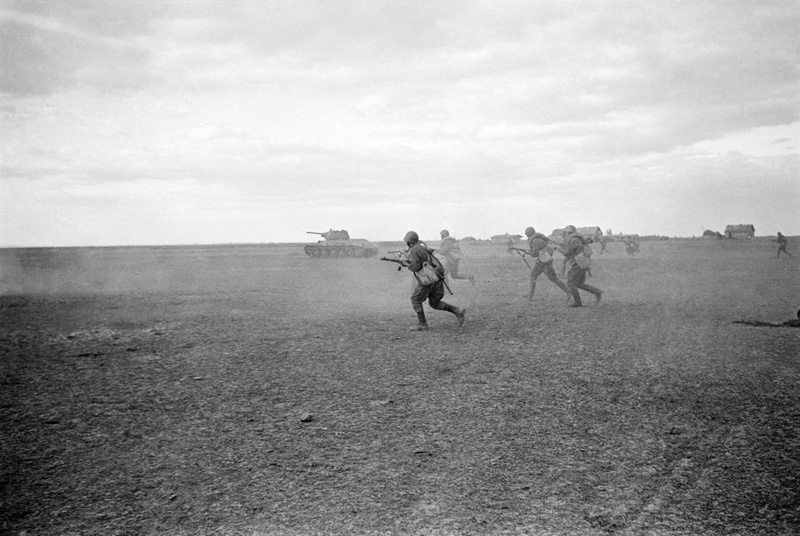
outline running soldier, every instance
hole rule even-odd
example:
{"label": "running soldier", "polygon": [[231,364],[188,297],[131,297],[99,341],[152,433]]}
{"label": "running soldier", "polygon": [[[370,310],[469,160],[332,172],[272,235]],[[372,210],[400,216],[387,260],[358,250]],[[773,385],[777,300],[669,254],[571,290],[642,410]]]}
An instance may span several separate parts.
{"label": "running soldier", "polygon": [[601,248],[599,254],[603,255],[601,254],[604,252],[608,252],[610,253],[608,249],[607,248],[607,241],[604,235],[600,235],[599,240],[599,241]]}
{"label": "running soldier", "polygon": [[632,236],[628,236],[623,239],[623,241],[626,247],[626,253],[630,256],[635,256],[635,253],[639,250],[638,246],[638,242],[636,242]]}
{"label": "running soldier", "polygon": [[443,230],[440,232],[441,240],[441,245],[437,252],[444,256],[445,262],[444,261],[445,277],[449,276],[453,279],[462,279],[469,280],[473,286],[475,282],[474,276],[459,273],[459,264],[463,258],[463,254],[460,249],[458,242],[455,238],[451,236],[448,230]]}
{"label": "running soldier", "polygon": [[601,290],[585,283],[589,264],[588,258],[584,252],[584,248],[587,243],[582,235],[578,234],[574,225],[569,225],[564,229],[567,234],[565,244],[559,247],[559,251],[566,257],[569,267],[569,271],[567,275],[567,286],[569,287],[573,300],[569,305],[571,307],[582,307],[582,302],[579,289],[592,293],[595,297],[598,304],[601,300],[602,294]]}
{"label": "running soldier", "polygon": [[[411,297],[412,308],[417,315],[418,323],[410,328],[411,331],[428,331],[428,326],[423,307],[423,303],[427,300],[433,309],[447,311],[456,316],[459,326],[463,325],[465,318],[466,308],[459,308],[442,301],[445,292],[444,269],[441,264],[435,258],[432,251],[425,244],[420,241],[417,232],[409,231],[404,238],[408,248],[404,265],[413,273],[417,282]],[[439,275],[438,279],[430,284],[423,284],[417,273],[422,271],[424,262],[435,268]]]}
{"label": "running soldier", "polygon": [[782,252],[791,257],[793,256],[787,250],[788,240],[781,232],[777,232],[777,239],[773,239],[773,241],[778,243],[778,249],[776,258],[779,258],[781,253]]}
{"label": "running soldier", "polygon": [[533,227],[527,227],[524,234],[528,237],[528,244],[529,254],[535,261],[530,273],[530,290],[528,296],[529,301],[533,300],[538,277],[543,273],[552,282],[564,291],[568,298],[572,295],[570,290],[565,283],[559,279],[553,267],[552,246],[549,246],[547,239],[543,234],[537,233]]}

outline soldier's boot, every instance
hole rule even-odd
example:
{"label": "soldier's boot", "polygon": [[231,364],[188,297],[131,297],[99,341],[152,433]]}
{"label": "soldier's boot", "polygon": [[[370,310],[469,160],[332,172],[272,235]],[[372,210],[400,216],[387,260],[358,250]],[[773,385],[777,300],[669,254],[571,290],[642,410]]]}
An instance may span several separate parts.
{"label": "soldier's boot", "polygon": [[584,284],[579,285],[579,289],[580,288],[594,295],[598,303],[601,301],[602,291],[599,289],[590,285],[584,283]]}
{"label": "soldier's boot", "polygon": [[425,311],[417,311],[418,323],[408,329],[411,331],[424,331],[428,330],[428,326],[424,312]]}
{"label": "soldier's boot", "polygon": [[571,304],[568,297],[568,307],[582,307],[582,303],[581,298],[579,292],[577,288],[571,288],[570,291],[572,299]]}
{"label": "soldier's boot", "polygon": [[530,290],[528,296],[528,301],[532,301],[535,293],[536,283],[536,281],[532,281],[530,285]]}
{"label": "soldier's boot", "polygon": [[570,298],[571,300],[572,294],[570,290],[566,284],[561,280],[557,278],[555,278],[551,280],[563,291],[567,294],[568,298],[568,302]]}
{"label": "soldier's boot", "polygon": [[439,309],[449,312],[455,315],[460,326],[462,326],[464,322],[465,318],[466,308],[459,308],[450,304],[444,302],[440,302]]}
{"label": "soldier's boot", "polygon": [[463,326],[465,320],[466,308],[459,308],[457,312],[455,313],[459,326],[459,327]]}

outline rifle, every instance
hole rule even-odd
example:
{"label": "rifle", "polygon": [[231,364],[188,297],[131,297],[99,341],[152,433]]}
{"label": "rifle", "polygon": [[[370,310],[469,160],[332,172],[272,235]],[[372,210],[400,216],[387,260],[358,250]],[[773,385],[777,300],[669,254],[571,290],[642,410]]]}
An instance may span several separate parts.
{"label": "rifle", "polygon": [[[553,246],[557,248],[558,246],[563,245],[562,243],[552,239],[548,237],[542,236],[541,235],[537,237],[545,241],[548,245]],[[514,250],[528,254],[530,250],[513,247],[510,244],[508,247],[509,251]],[[591,243],[591,239],[589,239],[589,243]]]}
{"label": "rifle", "polygon": [[380,260],[384,261],[393,262],[398,264],[401,265],[397,267],[399,272],[403,267],[407,267],[408,266],[408,262],[404,260],[398,258],[380,257]]}
{"label": "rifle", "polygon": [[530,255],[530,251],[519,248],[509,246],[509,251],[516,251],[523,260],[528,268],[531,269],[530,265],[525,257],[526,255]]}
{"label": "rifle", "polygon": [[[380,257],[380,260],[385,261],[391,262],[399,264],[398,271],[402,270],[403,267],[408,267],[409,264],[408,261],[396,258]],[[445,277],[440,277],[440,280],[444,285],[450,295],[454,295],[448,284]]]}

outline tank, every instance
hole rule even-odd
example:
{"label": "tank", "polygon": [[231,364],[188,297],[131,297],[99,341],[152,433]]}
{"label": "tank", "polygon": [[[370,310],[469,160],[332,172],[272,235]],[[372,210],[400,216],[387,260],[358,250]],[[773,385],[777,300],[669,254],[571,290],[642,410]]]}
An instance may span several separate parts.
{"label": "tank", "polygon": [[304,251],[308,256],[317,258],[322,257],[371,257],[378,254],[378,248],[368,241],[364,239],[351,239],[347,230],[334,230],[332,229],[326,232],[306,232],[309,234],[314,234],[322,236],[323,240],[313,244],[306,245]]}

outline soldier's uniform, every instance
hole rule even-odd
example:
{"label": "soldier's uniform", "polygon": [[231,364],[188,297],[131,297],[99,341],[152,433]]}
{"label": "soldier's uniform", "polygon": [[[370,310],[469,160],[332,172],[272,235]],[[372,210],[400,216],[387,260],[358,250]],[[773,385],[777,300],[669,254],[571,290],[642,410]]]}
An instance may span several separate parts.
{"label": "soldier's uniform", "polygon": [[787,251],[788,239],[780,232],[778,232],[776,241],[778,245],[777,257],[780,257],[781,252],[782,252],[791,257],[793,256]]}
{"label": "soldier's uniform", "polygon": [[567,277],[567,285],[573,297],[573,302],[569,305],[572,307],[582,307],[582,301],[578,288],[595,295],[597,301],[600,302],[602,294],[601,290],[585,283],[588,268],[582,268],[576,259],[577,256],[584,254],[583,251],[585,245],[583,237],[576,231],[575,227],[570,225],[565,229],[567,232],[566,244],[558,248],[565,256],[569,265],[569,271]]}
{"label": "soldier's uniform", "polygon": [[435,283],[424,286],[416,276],[417,283],[411,295],[412,308],[417,315],[418,323],[410,328],[411,331],[426,331],[428,327],[423,307],[423,303],[427,300],[432,308],[449,312],[455,315],[460,325],[464,322],[466,309],[456,307],[443,301],[444,293],[444,270],[441,263],[437,262],[430,249],[420,242],[418,234],[411,230],[405,235],[404,240],[410,249],[406,252],[407,268],[415,274],[421,270],[426,262],[435,267],[441,276]]}
{"label": "soldier's uniform", "polygon": [[540,233],[536,233],[534,227],[529,227],[525,230],[525,234],[528,238],[528,246],[531,256],[534,260],[534,264],[531,270],[530,277],[530,289],[528,297],[530,302],[533,298],[538,277],[543,273],[552,282],[564,291],[567,296],[571,296],[571,292],[565,283],[559,279],[553,267],[552,251],[549,250],[546,237]]}
{"label": "soldier's uniform", "polygon": [[607,248],[607,241],[602,235],[599,240],[601,247],[600,253],[601,255],[604,251],[606,252],[610,251]]}
{"label": "soldier's uniform", "polygon": [[638,245],[634,241],[632,237],[627,237],[624,241],[626,248],[626,253],[631,256],[635,256],[636,251],[638,251]]}
{"label": "soldier's uniform", "polygon": [[453,279],[464,279],[469,280],[474,286],[474,278],[472,275],[460,274],[459,269],[460,262],[463,256],[457,241],[454,237],[450,236],[449,231],[443,229],[440,233],[442,238],[440,247],[438,253],[444,256],[445,260],[444,264],[445,274]]}

